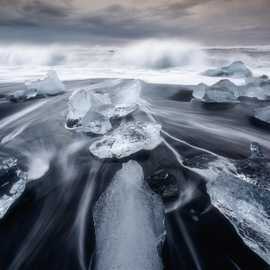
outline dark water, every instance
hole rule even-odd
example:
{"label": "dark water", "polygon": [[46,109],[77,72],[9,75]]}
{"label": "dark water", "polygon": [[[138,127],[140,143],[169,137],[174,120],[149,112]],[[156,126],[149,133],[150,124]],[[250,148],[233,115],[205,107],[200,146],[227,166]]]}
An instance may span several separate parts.
{"label": "dark water", "polygon": [[[2,99],[0,106],[0,140],[21,126],[25,126],[22,132],[0,147],[0,152],[17,156],[24,167],[26,161],[40,157],[42,161],[36,165],[38,167],[47,163],[49,169],[40,179],[29,182],[25,191],[0,222],[0,269],[6,270],[29,269],[91,269],[95,264],[95,236],[92,213],[93,204],[109,184],[115,173],[128,158],[121,160],[100,160],[92,156],[88,149],[90,140],[87,136],[64,129],[67,95],[47,99],[34,101],[14,104]],[[141,163],[146,178],[159,168],[165,169],[177,179],[180,195],[190,183],[194,188],[194,195],[184,203],[166,213],[165,220],[167,235],[162,254],[165,269],[177,269],[198,270],[203,269],[218,270],[258,270],[269,269],[267,263],[248,247],[241,238],[232,224],[211,203],[206,187],[207,179],[179,163],[173,149],[179,153],[183,159],[192,157],[197,154],[207,151],[232,159],[248,158],[250,141],[258,141],[264,148],[266,155],[270,154],[269,131],[263,127],[254,126],[250,120],[253,110],[265,104],[250,100],[231,108],[223,109],[211,109],[203,107],[200,103],[191,102],[189,90],[179,86],[150,85],[144,89],[143,98],[149,102],[149,109],[156,120],[161,123],[164,131],[163,138],[173,148],[169,149],[165,142],[151,152],[140,152],[129,157]],[[38,104],[42,104],[31,112],[11,120],[5,124],[8,117]],[[70,90],[92,83],[88,81],[78,81],[67,84]],[[133,117],[140,119],[144,113],[139,112]]]}

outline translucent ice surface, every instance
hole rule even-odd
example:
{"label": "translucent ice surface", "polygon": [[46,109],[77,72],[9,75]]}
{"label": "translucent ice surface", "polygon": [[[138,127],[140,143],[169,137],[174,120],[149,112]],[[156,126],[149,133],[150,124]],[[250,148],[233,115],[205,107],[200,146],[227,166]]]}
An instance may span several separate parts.
{"label": "translucent ice surface", "polygon": [[108,131],[112,129],[112,126],[110,122],[109,118],[104,117],[103,115],[97,112],[93,111],[90,110],[83,119],[82,122],[82,128],[84,132],[89,132],[95,134],[104,134],[108,132]]}
{"label": "translucent ice surface", "polygon": [[72,94],[69,98],[68,104],[67,125],[69,127],[80,126],[81,124],[81,120],[85,117],[88,112],[88,111],[92,110],[97,107],[106,104],[110,104],[111,102],[109,96],[105,94],[100,94],[92,92],[88,90],[81,89],[72,93]]}
{"label": "translucent ice surface", "polygon": [[212,202],[235,226],[241,236],[247,245],[268,262],[270,263],[269,253],[270,255],[270,208],[269,203],[270,199],[270,195],[269,191],[260,188],[250,183],[244,181],[237,177],[230,175],[220,175],[214,182],[208,182],[207,187]]}
{"label": "translucent ice surface", "polygon": [[57,73],[54,71],[49,71],[44,79],[40,79],[35,81],[28,81],[25,83],[27,88],[29,91],[33,90],[37,91],[38,95],[55,95],[61,93],[65,91],[65,87],[63,83],[59,80]]}
{"label": "translucent ice surface", "polygon": [[102,115],[109,120],[109,119],[114,118],[121,118],[126,116],[130,114],[136,110],[140,101],[141,86],[141,82],[138,80],[118,80],[116,84],[112,82],[111,86],[105,86],[94,90],[92,89],[81,89],[76,91],[70,96],[68,104],[67,125],[68,128],[80,127],[82,123],[83,118],[87,115],[88,112],[93,111]]}
{"label": "translucent ice surface", "polygon": [[207,70],[204,74],[204,75],[214,77],[248,77],[252,76],[252,73],[246,66],[242,61],[236,61],[231,64],[220,68]]}
{"label": "translucent ice surface", "polygon": [[123,121],[121,125],[110,133],[105,135],[100,139],[94,142],[90,147],[90,152],[94,155],[100,158],[121,158],[126,157],[141,150],[151,150],[158,146],[161,142],[161,135],[160,137],[161,125],[149,122],[145,122],[135,121],[127,122]]}
{"label": "translucent ice surface", "polygon": [[21,196],[25,189],[27,178],[25,174],[17,167],[17,160],[13,158],[6,158],[0,161],[0,219],[4,217],[8,210],[17,199]]}
{"label": "translucent ice surface", "polygon": [[122,165],[122,169],[117,172],[114,177],[112,182],[98,200],[94,208],[94,223],[96,235],[96,270],[106,270],[110,269],[125,270],[159,270],[163,269],[162,262],[159,253],[159,248],[165,236],[164,222],[164,212],[163,205],[160,198],[149,189],[144,182],[144,176],[142,167],[136,161],[130,161]]}
{"label": "translucent ice surface", "polygon": [[259,120],[264,122],[270,124],[270,106],[266,106],[268,107],[260,108],[256,110],[255,111],[254,117]]}
{"label": "translucent ice surface", "polygon": [[200,85],[194,87],[193,93],[193,97],[197,99],[202,100],[207,103],[236,103],[239,96],[238,87],[233,83],[230,80],[224,79],[211,86],[208,86],[204,84],[198,84]]}

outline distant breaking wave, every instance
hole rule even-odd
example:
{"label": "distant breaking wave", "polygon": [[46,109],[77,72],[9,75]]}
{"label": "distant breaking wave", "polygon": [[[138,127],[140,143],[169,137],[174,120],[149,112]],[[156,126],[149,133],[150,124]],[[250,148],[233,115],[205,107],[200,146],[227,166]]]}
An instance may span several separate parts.
{"label": "distant breaking wave", "polygon": [[127,46],[120,50],[117,56],[120,62],[129,65],[141,67],[145,68],[160,69],[175,67],[179,67],[192,65],[200,66],[205,64],[206,54],[200,49],[200,45],[191,42],[175,40],[158,40],[152,39],[150,40],[146,40],[134,43]]}
{"label": "distant breaking wave", "polygon": [[98,46],[85,47],[75,46],[61,46],[57,45],[45,46],[37,46],[17,45],[0,47],[0,66],[51,66],[66,65],[79,66],[83,65],[88,66],[99,66],[105,63],[120,67],[124,64],[130,66],[157,69],[194,65],[198,66],[205,62],[206,53],[203,52],[198,44],[176,40],[157,40],[151,39],[129,44],[115,48],[110,48]]}
{"label": "distant breaking wave", "polygon": [[59,47],[51,46],[45,47],[47,46],[36,46],[16,45],[11,46],[0,47],[0,65],[13,66],[28,66],[32,65],[51,66],[62,64],[66,62],[68,55],[64,52]]}
{"label": "distant breaking wave", "polygon": [[[187,84],[196,84],[202,82],[209,84],[213,84],[217,80],[201,75],[206,69],[219,67],[230,64],[234,61],[242,61],[252,70],[254,74],[263,74],[270,75],[270,47],[234,48],[202,47],[200,44],[189,41],[182,41],[178,39],[149,39],[131,43],[126,43],[115,46],[75,45],[62,45],[58,44],[48,45],[31,45],[21,44],[5,45],[0,43],[0,83],[13,82],[21,82],[38,78],[44,74],[49,70],[56,70],[61,80],[71,80],[95,78],[131,78],[144,80],[148,82],[176,84],[176,83]],[[241,82],[234,82],[241,84]]]}

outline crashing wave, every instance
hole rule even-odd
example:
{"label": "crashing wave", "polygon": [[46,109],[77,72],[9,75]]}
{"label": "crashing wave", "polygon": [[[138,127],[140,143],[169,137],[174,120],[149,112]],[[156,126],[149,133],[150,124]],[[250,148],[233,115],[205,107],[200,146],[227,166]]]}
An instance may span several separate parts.
{"label": "crashing wave", "polygon": [[27,179],[26,174],[19,169],[17,165],[17,159],[13,158],[4,158],[0,164],[0,219],[3,218],[9,209],[20,196],[21,196],[25,189]]}
{"label": "crashing wave", "polygon": [[142,150],[151,150],[155,148],[160,144],[162,140],[160,134],[161,129],[161,125],[149,122],[132,121],[130,122],[122,122],[119,127],[114,130],[109,134],[104,135],[102,138],[94,142],[89,148],[91,153],[101,159],[106,158],[123,158]]}
{"label": "crashing wave", "polygon": [[200,66],[204,64],[206,55],[201,48],[199,44],[192,43],[179,40],[162,40],[151,39],[133,43],[135,44],[130,44],[125,47],[115,56],[116,60],[122,64],[130,66],[135,66],[144,68],[161,69],[169,68],[173,67],[190,66]]}
{"label": "crashing wave", "polygon": [[251,77],[252,75],[252,73],[246,66],[242,61],[236,61],[231,64],[230,65],[215,69],[210,69],[203,73],[203,75],[209,76],[212,77],[241,77],[239,78],[246,77]]}
{"label": "crashing wave", "polygon": [[98,200],[95,205],[93,213],[96,236],[96,259],[95,270],[104,270],[113,269],[124,270],[128,269],[133,270],[159,270],[163,269],[162,262],[159,252],[160,248],[165,236],[164,217],[164,208],[161,200],[158,195],[152,192],[144,181],[144,175],[142,167],[136,161],[130,161],[123,164],[121,169],[115,175],[112,182]]}

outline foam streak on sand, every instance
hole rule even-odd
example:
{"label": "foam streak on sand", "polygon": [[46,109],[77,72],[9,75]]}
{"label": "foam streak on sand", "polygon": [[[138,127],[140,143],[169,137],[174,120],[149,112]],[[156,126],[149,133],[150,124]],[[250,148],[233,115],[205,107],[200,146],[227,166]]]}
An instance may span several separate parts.
{"label": "foam streak on sand", "polygon": [[11,141],[22,133],[23,133],[25,129],[29,126],[29,124],[25,124],[13,130],[2,138],[1,141],[2,144],[5,144]]}
{"label": "foam streak on sand", "polygon": [[28,108],[22,110],[8,117],[7,117],[0,121],[0,129],[3,128],[16,121],[30,113],[34,111],[42,106],[46,103],[47,103],[47,100],[43,100],[45,101],[38,102],[38,103],[28,107]]}

